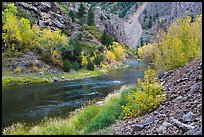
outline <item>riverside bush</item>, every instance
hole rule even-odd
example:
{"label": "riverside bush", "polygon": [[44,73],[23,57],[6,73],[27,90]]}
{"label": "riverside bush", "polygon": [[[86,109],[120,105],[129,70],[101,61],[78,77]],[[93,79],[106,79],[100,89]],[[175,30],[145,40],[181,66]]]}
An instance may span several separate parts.
{"label": "riverside bush", "polygon": [[89,70],[94,71],[95,68],[94,63],[89,60],[87,64],[86,69]]}
{"label": "riverside bush", "polygon": [[64,60],[63,63],[63,69],[65,72],[69,72],[71,68],[72,67],[70,62],[66,60]]}
{"label": "riverside bush", "polygon": [[135,117],[139,116],[153,110],[155,108],[163,101],[164,101],[165,98],[162,91],[163,89],[157,82],[157,78],[154,77],[154,76],[156,72],[153,70],[148,68],[145,72],[144,81],[142,82],[139,78],[138,81],[138,85],[136,89],[133,88],[133,90],[131,93],[125,94],[123,95],[125,96],[127,100],[127,103],[124,107],[123,105],[123,110],[125,114],[124,118],[128,118]]}

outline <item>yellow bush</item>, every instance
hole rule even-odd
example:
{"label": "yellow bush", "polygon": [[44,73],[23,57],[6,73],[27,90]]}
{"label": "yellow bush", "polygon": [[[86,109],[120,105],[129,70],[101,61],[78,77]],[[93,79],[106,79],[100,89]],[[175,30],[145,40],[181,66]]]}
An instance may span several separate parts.
{"label": "yellow bush", "polygon": [[51,50],[51,59],[53,63],[53,64],[62,66],[62,58],[60,53],[56,50]]}
{"label": "yellow bush", "polygon": [[116,58],[115,56],[115,53],[109,50],[108,49],[106,56],[107,59],[110,64],[113,60],[114,62]]}
{"label": "yellow bush", "polygon": [[124,118],[127,118],[136,117],[143,114],[148,112],[152,110],[158,106],[163,100],[164,102],[165,97],[162,91],[163,91],[163,89],[157,81],[157,78],[155,78],[155,71],[151,69],[147,68],[149,69],[145,71],[144,81],[142,82],[139,78],[138,80],[138,84],[136,90],[135,89],[131,89],[136,91],[132,91],[128,94],[126,96],[128,102],[125,107],[124,105],[123,108],[123,109],[125,116]]}
{"label": "yellow bush", "polygon": [[125,50],[126,52],[125,48],[121,47],[123,46],[117,42],[113,42],[112,49],[113,47],[113,51],[115,55],[116,60],[119,61],[123,61],[125,59],[126,55]]}
{"label": "yellow bush", "polygon": [[15,71],[14,69],[15,73],[18,73],[22,71],[22,68],[20,67],[16,67]]}
{"label": "yellow bush", "polygon": [[43,66],[40,70],[40,72],[44,72],[46,68],[44,67]]}
{"label": "yellow bush", "polygon": [[82,66],[86,66],[88,62],[87,60],[87,56],[82,56],[81,66],[82,64]]}
{"label": "yellow bush", "polygon": [[154,51],[155,53],[155,49],[153,45],[149,44],[147,45],[145,45],[139,48],[138,49],[137,53],[138,53],[139,58],[143,60],[143,61],[147,63],[151,62],[151,64],[154,60],[155,56]]}
{"label": "yellow bush", "polygon": [[38,67],[34,66],[32,68],[34,72],[38,72],[39,71]]}

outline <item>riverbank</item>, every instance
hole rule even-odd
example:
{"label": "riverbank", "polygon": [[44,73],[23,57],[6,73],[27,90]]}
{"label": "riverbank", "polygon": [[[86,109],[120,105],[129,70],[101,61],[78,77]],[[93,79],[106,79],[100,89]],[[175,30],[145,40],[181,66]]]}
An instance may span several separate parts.
{"label": "riverbank", "polygon": [[3,87],[11,85],[24,85],[42,83],[49,83],[56,82],[73,80],[86,78],[93,77],[106,74],[107,73],[111,70],[116,69],[125,68],[129,66],[130,65],[121,64],[118,66],[116,66],[112,68],[97,68],[93,71],[88,71],[90,70],[83,69],[76,71],[72,71],[68,73],[67,72],[57,73],[50,73],[48,72],[40,74],[38,73],[27,74],[23,73],[18,73],[16,74],[10,71],[3,71],[2,81],[2,85]]}
{"label": "riverbank", "polygon": [[[60,73],[48,73],[48,72],[41,75],[37,73],[34,73],[30,75],[28,74],[18,73],[20,74],[13,74],[10,72],[6,72],[10,75],[6,75],[2,76],[2,86],[17,85],[31,84],[42,83],[48,83],[64,81],[72,80],[76,79],[80,79],[84,78],[97,76],[102,75],[108,72],[109,71],[108,69],[98,68],[93,71],[85,70],[87,69],[82,69],[78,71],[74,71],[67,73],[66,72]],[[5,74],[4,71],[3,73]]]}
{"label": "riverbank", "polygon": [[[158,92],[160,89],[159,85],[153,85],[157,90],[157,93],[155,93],[155,89],[150,84],[150,88],[152,88],[153,92],[149,94],[151,95],[151,98],[147,97],[147,94],[147,93],[142,94],[142,96],[138,96],[140,93],[141,87],[146,87],[145,83],[147,83],[146,79],[144,82],[140,83],[140,86],[131,85],[122,86],[119,90],[109,94],[101,100],[94,100],[84,105],[80,108],[70,113],[70,116],[64,119],[60,118],[54,118],[48,119],[46,118],[36,125],[31,127],[27,126],[21,123],[15,124],[4,129],[2,134],[39,134],[56,134],[54,135],[63,134],[94,134],[100,130],[110,126],[114,124],[117,120],[121,120],[129,116],[133,116],[131,111],[126,111],[133,106],[130,96],[135,96],[138,101],[138,105],[142,105],[141,109],[137,110],[138,114],[142,114],[145,111],[150,111],[152,108],[157,107],[161,100],[161,96],[162,94]],[[145,77],[149,77],[148,70]],[[152,93],[155,95],[152,98]]]}

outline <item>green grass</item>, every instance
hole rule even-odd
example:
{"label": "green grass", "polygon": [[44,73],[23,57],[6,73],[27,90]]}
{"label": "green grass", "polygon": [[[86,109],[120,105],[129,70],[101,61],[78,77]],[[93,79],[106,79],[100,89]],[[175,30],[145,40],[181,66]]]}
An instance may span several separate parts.
{"label": "green grass", "polygon": [[102,75],[108,72],[108,70],[99,68],[98,68],[94,70],[96,71],[91,71],[83,69],[82,69],[78,71],[73,71],[69,73],[55,74],[57,73],[45,73],[45,76],[44,76],[37,74],[38,73],[32,75],[20,73],[18,74],[14,74],[10,72],[6,71],[3,71],[2,80],[2,86],[17,85],[29,84],[42,83],[50,83],[54,81],[53,77],[57,77],[61,79],[63,77],[64,77],[69,80],[90,77],[101,75]]}
{"label": "green grass", "polygon": [[110,94],[104,101],[104,106],[98,106],[94,104],[85,106],[78,112],[77,112],[73,115],[65,119],[55,118],[50,119],[46,118],[41,121],[38,125],[32,127],[28,127],[24,124],[14,124],[11,126],[4,129],[3,130],[3,134],[15,134],[26,135],[30,134],[35,135],[48,135],[52,134],[57,135],[87,134],[91,134],[93,131],[97,131],[113,124],[116,120],[120,118],[121,114],[121,103],[123,102],[119,93],[114,93],[116,94]]}

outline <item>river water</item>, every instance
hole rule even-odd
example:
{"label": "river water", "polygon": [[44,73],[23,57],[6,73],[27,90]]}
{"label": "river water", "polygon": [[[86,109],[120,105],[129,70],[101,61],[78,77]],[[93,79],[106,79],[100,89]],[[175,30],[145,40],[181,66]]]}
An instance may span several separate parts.
{"label": "river water", "polygon": [[2,128],[9,126],[14,123],[21,122],[28,123],[26,124],[31,125],[36,122],[36,123],[45,117],[67,117],[70,111],[72,111],[81,106],[81,105],[89,100],[97,99],[101,99],[109,93],[120,89],[121,86],[127,84],[135,84],[138,78],[143,78],[144,74],[144,71],[149,65],[136,61],[126,62],[130,67],[116,70],[112,70],[107,74],[100,76],[70,81],[61,82],[46,84],[27,85],[21,86],[16,86],[4,87],[2,93]]}

